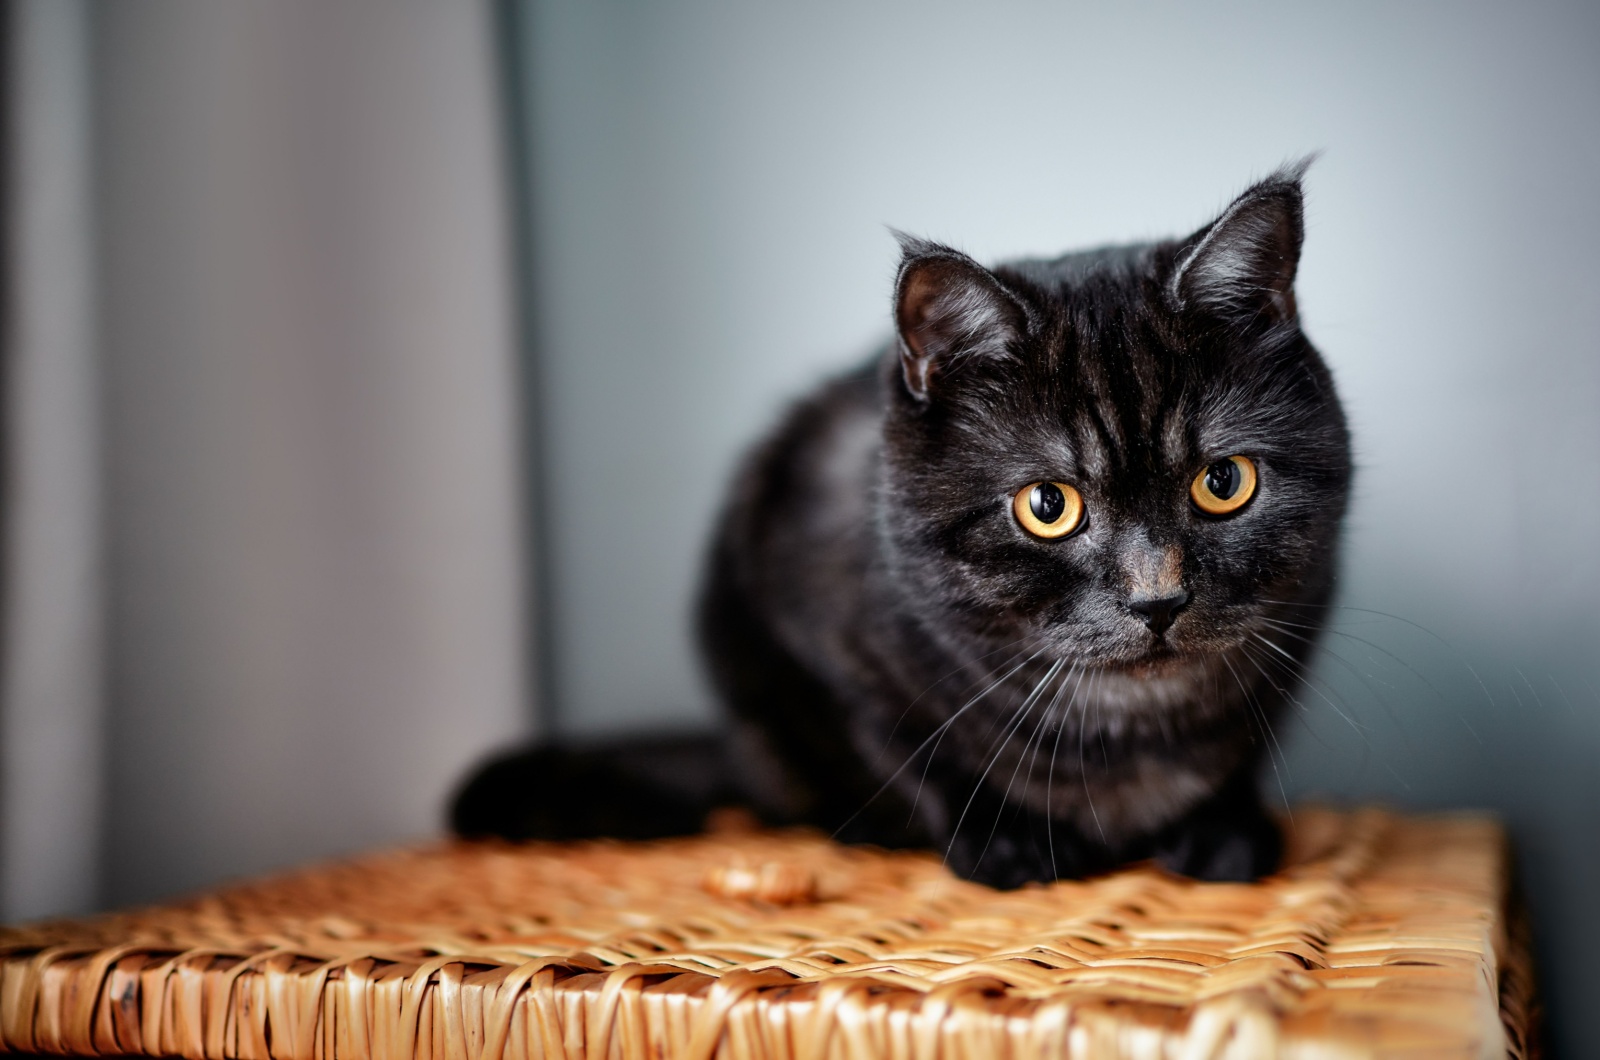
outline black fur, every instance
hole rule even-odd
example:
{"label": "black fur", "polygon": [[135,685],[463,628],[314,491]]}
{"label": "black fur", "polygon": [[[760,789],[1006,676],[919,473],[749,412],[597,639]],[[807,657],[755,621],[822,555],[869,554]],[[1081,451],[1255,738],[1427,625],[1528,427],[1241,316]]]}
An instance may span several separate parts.
{"label": "black fur", "polygon": [[[1282,842],[1256,791],[1255,775],[1317,632],[1299,623],[1329,597],[1350,472],[1347,432],[1330,374],[1300,328],[1293,286],[1303,229],[1299,170],[1281,172],[1247,190],[1213,223],[1184,240],[986,267],[945,246],[905,237],[893,304],[898,337],[881,356],[802,401],[741,470],[713,547],[699,619],[707,663],[735,725],[726,761],[728,786],[772,821],[810,821],[851,840],[936,847],[960,875],[999,886],[1091,873],[1147,856],[1178,872],[1209,879],[1250,879],[1275,867]],[[1031,537],[1012,515],[1012,495],[1034,481],[1072,483],[1085,499],[1085,526],[1062,540]],[[1190,503],[1189,482],[1211,462],[1247,455],[1259,470],[1258,494],[1235,515],[1208,518]],[[1134,610],[1156,596],[1175,604],[1166,629]],[[470,834],[510,830],[458,808],[457,826]]]}

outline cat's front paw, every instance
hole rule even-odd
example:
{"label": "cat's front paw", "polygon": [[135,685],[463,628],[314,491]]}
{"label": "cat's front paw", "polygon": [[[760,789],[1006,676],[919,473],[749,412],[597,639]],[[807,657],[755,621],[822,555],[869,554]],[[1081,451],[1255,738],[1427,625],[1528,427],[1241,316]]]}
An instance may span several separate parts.
{"label": "cat's front paw", "polygon": [[1030,882],[1051,882],[1058,879],[1079,879],[1111,870],[1124,860],[1116,851],[1085,840],[1071,827],[1058,825],[1050,835],[1044,822],[1036,820],[1018,828],[1000,828],[990,837],[979,836],[969,839],[960,835],[949,844],[946,853],[946,866],[963,878],[1000,889],[1014,889]]}
{"label": "cat's front paw", "polygon": [[987,840],[982,836],[972,839],[958,836],[949,846],[946,853],[946,866],[961,878],[1003,890],[1015,889],[1029,882],[1046,881],[1054,878],[1049,872],[1015,836],[998,834]]}
{"label": "cat's front paw", "polygon": [[1250,882],[1276,871],[1282,859],[1283,841],[1279,826],[1258,808],[1234,816],[1200,815],[1163,838],[1154,852],[1154,861],[1171,872],[1205,881]]}

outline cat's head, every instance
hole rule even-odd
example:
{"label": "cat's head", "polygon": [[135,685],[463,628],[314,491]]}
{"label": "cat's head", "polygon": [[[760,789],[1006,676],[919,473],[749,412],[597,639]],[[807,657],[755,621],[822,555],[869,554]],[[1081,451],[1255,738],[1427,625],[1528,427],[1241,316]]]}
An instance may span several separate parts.
{"label": "cat's head", "polygon": [[898,363],[891,366],[880,529],[900,585],[940,616],[939,625],[995,646],[1019,638],[1090,666],[1158,672],[1244,643],[1274,602],[1314,600],[1327,589],[1350,476],[1348,433],[1329,372],[1301,330],[1293,285],[1303,236],[1300,172],[1283,171],[1253,186],[1210,223],[1186,239],[989,268],[948,247],[905,237],[895,293]]}

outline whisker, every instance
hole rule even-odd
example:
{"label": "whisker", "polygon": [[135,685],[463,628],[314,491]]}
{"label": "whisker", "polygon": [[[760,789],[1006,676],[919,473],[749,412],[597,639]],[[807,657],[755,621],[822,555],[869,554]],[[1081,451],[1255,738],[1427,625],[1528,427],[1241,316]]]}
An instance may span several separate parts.
{"label": "whisker", "polygon": [[[1273,656],[1265,655],[1258,656],[1256,652],[1247,651],[1247,655],[1264,679],[1300,711],[1302,725],[1324,749],[1331,749],[1316,729],[1307,720],[1313,713],[1292,692],[1277,683],[1265,669],[1262,660],[1290,673],[1292,681],[1299,681],[1283,663]],[[1361,739],[1359,768],[1365,769],[1375,760],[1382,762],[1384,768],[1404,786],[1409,788],[1409,784],[1399,777],[1388,763],[1380,760],[1368,734],[1357,727],[1352,728]],[[1309,682],[1300,682],[1309,687]]]}
{"label": "whisker", "polygon": [[1542,713],[1545,708],[1543,701],[1532,684],[1528,679],[1521,668],[1514,666],[1514,671],[1533,696]]}
{"label": "whisker", "polygon": [[[1033,733],[1024,747],[1006,787],[1005,794],[1002,800],[1001,807],[997,812],[995,821],[987,838],[984,846],[979,855],[978,861],[980,862],[991,844],[1000,822],[1000,817],[1006,803],[1009,802],[1012,790],[1017,774],[1020,770],[1023,757],[1027,755],[1028,748],[1037,737],[1044,723],[1048,718],[1048,708],[1043,711]],[[1056,677],[1065,666],[1065,660],[1056,660],[1036,688],[1036,693]],[[991,765],[998,760],[999,752],[997,751]],[[1037,700],[1037,695],[1029,698]],[[1009,736],[1004,743],[1009,743]],[[981,776],[979,784],[984,780]],[[1022,720],[1026,720],[1026,713]],[[1001,749],[1005,748],[1003,742]],[[1029,712],[1033,709],[1029,706]],[[1013,728],[1013,734],[1017,731]],[[1017,728],[1021,728],[1019,723]],[[1031,777],[1031,767],[1029,776]],[[986,769],[985,776],[988,774]],[[959,821],[957,827],[959,830]]]}
{"label": "whisker", "polygon": [[1091,678],[1090,690],[1084,701],[1079,729],[1080,775],[1083,783],[1086,798],[1103,844],[1107,842],[1103,825],[1100,819],[1094,802],[1087,775],[1084,751],[1084,740],[1087,729],[1088,700],[1096,698],[1094,694],[1100,680],[1101,671],[1095,671]]}
{"label": "whisker", "polygon": [[[1051,753],[1047,786],[1046,812],[1047,822],[1047,840],[1052,872],[1052,876],[1059,878],[1054,847],[1053,780],[1061,739],[1071,715],[1072,708],[1085,677],[1085,671],[1081,664],[1075,664],[1075,678],[1073,688],[1065,710],[1057,720],[1056,736]],[[1055,706],[1054,700],[1052,704],[1052,712]],[[1061,686],[1065,687],[1065,679]]]}
{"label": "whisker", "polygon": [[[1268,740],[1267,753],[1286,812],[1293,824],[1292,809],[1288,800],[1283,775],[1279,769],[1278,760],[1283,759],[1285,772],[1287,768],[1287,761],[1263,709],[1245,684],[1227,655],[1223,653],[1222,658],[1234,678],[1252,711],[1252,717],[1264,731],[1264,736]],[[1272,751],[1277,746],[1278,759],[1274,759]]]}
{"label": "whisker", "polygon": [[[1299,698],[1294,696],[1288,686],[1282,683],[1268,671],[1255,649],[1247,641],[1237,646],[1240,653],[1251,663],[1259,677],[1274,691],[1285,697],[1285,701],[1298,711],[1303,725],[1307,719],[1315,715]],[[1299,683],[1299,675],[1290,669],[1290,684]],[[1266,660],[1281,669],[1285,668],[1282,663],[1270,657]],[[1308,725],[1307,729],[1315,735]]]}
{"label": "whisker", "polygon": [[[1377,755],[1365,726],[1359,726],[1321,690],[1303,665],[1298,676],[1295,670],[1273,656],[1267,656],[1268,660],[1299,680],[1326,702],[1361,736],[1363,748],[1362,763],[1363,767],[1375,760],[1407,791],[1413,786],[1399,774],[1390,763]],[[1281,653],[1282,649],[1257,633],[1257,637]],[[1280,689],[1288,697],[1288,691]],[[1338,691],[1331,689],[1337,697]],[[1296,662],[1290,656],[1290,662]]]}
{"label": "whisker", "polygon": [[[930,764],[944,734],[965,712],[1044,651],[1042,647],[1031,655],[1023,659],[968,701],[935,729],[880,786],[874,794],[864,802],[860,808],[835,829],[834,836],[838,835],[875,801],[884,794],[930,743],[934,745],[929,757]],[[926,765],[911,808],[913,819],[926,774]]]}
{"label": "whisker", "polygon": [[[1481,739],[1462,711],[1451,708],[1448,700],[1436,684],[1402,657],[1370,640],[1330,626],[1325,630],[1328,634],[1356,642],[1380,653],[1395,662],[1428,687],[1443,708],[1454,716],[1477,742],[1482,743]],[[1293,625],[1304,629],[1315,630],[1321,628],[1297,623],[1287,623],[1283,620],[1263,618],[1264,623],[1278,627],[1278,631],[1309,643],[1310,639],[1292,633],[1282,626]],[[1338,660],[1343,658],[1324,646],[1323,650]],[[1378,696],[1385,706],[1388,710],[1387,701]]]}
{"label": "whisker", "polygon": [[[1061,677],[1049,704],[1042,710],[1034,731],[1024,749],[1024,753],[1029,756],[1029,767],[1024,779],[1024,792],[1030,789],[1039,751],[1042,747],[1043,741],[1041,737],[1052,718],[1054,710],[1070,673]],[[1010,785],[1008,784],[1007,793],[1009,798]]]}
{"label": "whisker", "polygon": [[1371,615],[1396,621],[1422,632],[1450,652],[1472,677],[1482,691],[1491,709],[1496,706],[1493,696],[1487,685],[1467,658],[1455,646],[1428,627],[1405,617],[1374,609],[1328,603],[1317,604],[1266,599],[1261,602],[1282,606],[1308,608],[1318,607]]}
{"label": "whisker", "polygon": [[[1355,730],[1361,732],[1363,728],[1338,705],[1318,688],[1302,664],[1280,646],[1262,634],[1252,631],[1251,636],[1266,645],[1288,662],[1291,666],[1285,666],[1286,671],[1293,677],[1300,680],[1321,698]],[[1298,671],[1293,667],[1300,667]]]}
{"label": "whisker", "polygon": [[[1262,617],[1258,620],[1273,630],[1329,654],[1334,654],[1330,647],[1316,639],[1318,634],[1344,637],[1386,654],[1397,662],[1404,662],[1377,645],[1337,630],[1317,625],[1290,622]],[[1397,686],[1383,679],[1370,670],[1359,670],[1358,673],[1392,691],[1399,691]],[[1334,656],[1345,661],[1347,666],[1355,666],[1342,656]],[[1294,630],[1309,630],[1309,635],[1298,633]],[[1367,658],[1369,663],[1374,658],[1370,654]]]}
{"label": "whisker", "polygon": [[[1279,682],[1267,669],[1262,657],[1247,642],[1237,645],[1242,658],[1253,667],[1258,677],[1283,698],[1296,712],[1293,716],[1307,734],[1326,750],[1332,749],[1319,731],[1309,722],[1314,715],[1313,711],[1287,687]],[[1276,660],[1268,658],[1267,661],[1279,665]]]}
{"label": "whisker", "polygon": [[1553,675],[1546,675],[1546,679],[1550,681],[1565,702],[1572,717],[1576,719],[1578,716],[1575,706],[1563,687],[1556,679]]}
{"label": "whisker", "polygon": [[[1310,646],[1316,646],[1324,654],[1350,671],[1379,704],[1399,735],[1408,754],[1415,760],[1416,753],[1409,736],[1400,719],[1389,700],[1374,685],[1371,679],[1341,655],[1325,645],[1317,645],[1312,638],[1298,634],[1286,629],[1278,629],[1281,634],[1295,639]],[[1444,705],[1443,696],[1434,688],[1435,694]],[[1262,619],[1269,625],[1278,626],[1271,619]],[[1308,674],[1309,666],[1302,664]]]}
{"label": "whisker", "polygon": [[[950,671],[936,679],[913,698],[899,716],[873,762],[874,769],[881,762],[883,755],[887,753],[904,720],[921,700],[946,680],[968,670],[973,663],[980,663],[994,655],[1013,647],[1029,639],[1029,635],[1024,635],[999,646],[988,652]],[[1006,665],[1004,663],[986,672],[971,684],[976,685]]]}
{"label": "whisker", "polygon": [[890,782],[932,741],[933,745],[925,765],[910,809],[914,814],[927,778],[927,773],[950,727],[969,709],[1043,653],[1045,649],[1041,647],[1032,654],[1017,663],[1003,675],[970,699],[948,719],[943,723],[918,747],[901,767],[885,782],[885,786]]}
{"label": "whisker", "polygon": [[[951,838],[946,850],[946,861],[965,818],[994,765],[998,760],[1001,752],[1031,711],[1046,682],[1054,678],[1064,664],[1061,660],[1057,660],[1014,712],[1013,719],[989,756],[988,761],[951,832]],[[996,828],[992,828],[988,838],[975,863],[981,863]]]}
{"label": "whisker", "polygon": [[[1009,799],[1016,775],[1020,770],[1022,762],[1022,757],[1027,755],[1030,748],[1038,736],[1044,723],[1049,720],[1049,709],[1047,706],[1040,714],[1040,718],[1022,751],[1006,789],[1006,798]],[[1056,660],[1039,684],[1041,689],[1053,681],[1066,666],[1065,660]],[[1042,700],[1042,694],[1038,698]]]}

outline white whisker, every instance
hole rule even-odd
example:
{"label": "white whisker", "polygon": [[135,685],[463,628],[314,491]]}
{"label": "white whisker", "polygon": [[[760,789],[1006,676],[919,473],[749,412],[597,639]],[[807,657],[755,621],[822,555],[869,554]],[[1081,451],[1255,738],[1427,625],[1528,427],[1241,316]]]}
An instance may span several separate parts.
{"label": "white whisker", "polygon": [[[998,760],[1001,752],[1031,711],[1047,681],[1053,679],[1064,663],[1057,659],[1044,676],[1034,687],[1012,715],[1014,719],[1003,733],[988,761],[950,834],[950,841],[945,850],[947,859],[966,816],[994,765]],[[989,846],[987,841],[974,864],[980,863]],[[988,838],[992,840],[994,832],[993,827]]]}

